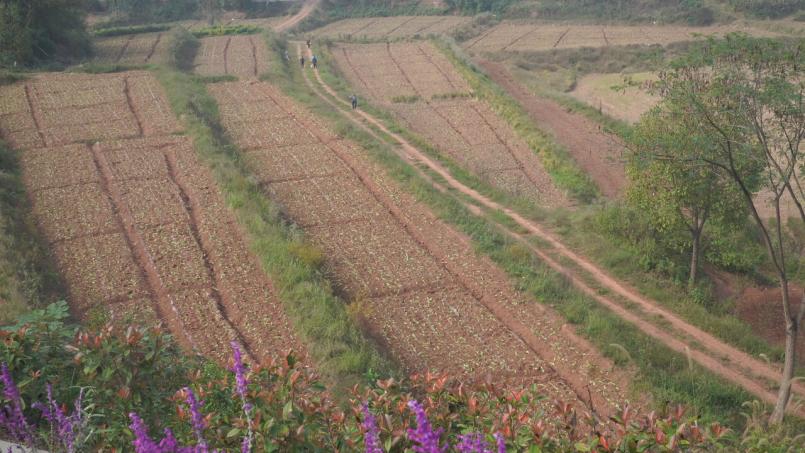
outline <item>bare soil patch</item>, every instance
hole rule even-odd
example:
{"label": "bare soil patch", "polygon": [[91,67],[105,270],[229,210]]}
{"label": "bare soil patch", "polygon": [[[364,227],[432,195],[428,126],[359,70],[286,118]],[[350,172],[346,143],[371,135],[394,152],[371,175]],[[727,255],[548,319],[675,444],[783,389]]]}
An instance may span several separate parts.
{"label": "bare soil patch", "polygon": [[[504,121],[484,102],[471,97],[469,85],[438,50],[426,43],[378,44],[344,45],[337,47],[334,53],[338,64],[351,82],[361,93],[394,113],[409,129],[425,138],[454,160],[494,186],[510,193],[535,199],[541,204],[551,206],[566,206],[570,204],[566,196],[556,188],[537,156],[509,125]],[[415,102],[397,102],[397,99],[414,96]]]}
{"label": "bare soil patch", "polygon": [[[57,262],[67,282],[71,307],[78,316],[105,311],[112,319],[167,323],[179,341],[188,348],[225,362],[229,355],[229,341],[240,340],[251,357],[263,360],[289,348],[304,353],[264,272],[248,248],[243,235],[208,170],[197,161],[190,140],[173,134],[181,130],[157,81],[147,72],[131,72],[108,75],[46,74],[0,91],[0,130],[5,138],[20,147],[23,176],[38,224],[55,251]],[[28,148],[20,146],[22,133],[33,138]],[[23,95],[24,102],[6,100],[8,94]]]}
{"label": "bare soil patch", "polygon": [[235,35],[231,36],[224,36],[210,37],[201,39],[201,46],[196,56],[194,64],[196,73],[206,76],[232,75],[242,79],[254,79],[267,70],[268,57],[266,45],[260,35]]}
{"label": "bare soil patch", "polygon": [[[630,123],[636,123],[642,114],[654,107],[660,100],[657,96],[653,96],[640,86],[627,88],[623,90],[616,90],[612,87],[623,85],[623,74],[592,74],[584,76],[577,81],[575,89],[569,94],[606,114]],[[652,80],[656,80],[656,76],[649,73],[627,74],[635,82],[642,84],[650,83]]]}
{"label": "bare soil patch", "polygon": [[99,38],[94,43],[96,52],[94,61],[102,63],[139,65],[146,64],[162,64],[168,62],[170,57],[170,39],[166,31],[158,33],[149,33]]}
{"label": "bare soil patch", "polygon": [[[739,318],[749,324],[755,332],[771,344],[784,347],[786,337],[782,301],[782,291],[778,288],[761,288],[751,287],[743,290],[736,303],[736,313]],[[793,311],[796,312],[799,308],[803,292],[803,288],[789,287],[789,295]],[[805,334],[799,331],[797,355],[798,360],[805,360]]]}
{"label": "bare soil patch", "polygon": [[622,160],[624,147],[618,138],[602,131],[601,126],[580,115],[569,112],[556,102],[534,95],[516,81],[502,64],[482,60],[480,64],[491,78],[502,87],[523,106],[533,120],[544,130],[552,135],[558,143],[564,146],[582,170],[590,176],[605,196],[613,198],[622,194],[626,183],[626,178]]}
{"label": "bare soil patch", "polygon": [[312,31],[310,34],[318,38],[345,39],[345,38],[379,40],[446,34],[471,20],[467,17],[453,16],[396,16],[394,17],[359,18],[341,20]]}
{"label": "bare soil patch", "polygon": [[[510,286],[505,276],[490,262],[475,255],[470,241],[443,223],[401,189],[361,149],[344,140],[332,140],[332,133],[268,84],[223,83],[208,87],[222,108],[224,123],[249,122],[254,134],[267,136],[274,133],[259,116],[248,120],[237,116],[233,103],[272,102],[268,110],[282,109],[304,130],[316,137],[316,143],[302,147],[281,148],[275,145],[247,152],[249,165],[266,181],[266,192],[284,206],[290,219],[301,224],[313,242],[325,252],[327,272],[339,291],[355,305],[368,330],[409,371],[439,370],[470,380],[483,380],[489,375],[502,382],[523,384],[537,382],[550,396],[585,404],[589,398],[585,386],[590,385],[596,409],[608,411],[608,402],[624,396],[607,366],[589,365],[602,358],[577,351],[574,342],[561,332],[561,320],[554,314],[525,301]],[[309,169],[294,167],[294,181],[270,183],[288,174],[267,157],[255,158],[257,154],[291,153],[299,149]],[[324,167],[336,169],[334,175],[322,175]],[[264,136],[258,141],[269,144],[276,141]],[[242,97],[243,90],[252,92],[253,96]],[[536,321],[532,323],[517,324],[523,319]]]}
{"label": "bare soil patch", "polygon": [[757,36],[776,36],[780,34],[757,27],[750,27],[736,24],[701,27],[671,26],[652,26],[586,25],[551,23],[528,23],[516,21],[504,21],[483,34],[464,43],[465,49],[477,52],[523,51],[539,51],[557,48],[569,48],[635,45],[667,45],[675,42],[695,40],[698,35],[722,35],[732,32],[743,32]]}

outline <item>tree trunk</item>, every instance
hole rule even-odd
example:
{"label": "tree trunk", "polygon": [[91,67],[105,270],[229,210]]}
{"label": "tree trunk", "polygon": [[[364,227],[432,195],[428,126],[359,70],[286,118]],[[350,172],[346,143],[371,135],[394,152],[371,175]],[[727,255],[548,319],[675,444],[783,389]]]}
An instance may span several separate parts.
{"label": "tree trunk", "polygon": [[[791,311],[786,309],[787,315],[785,318],[786,328],[785,358],[778,396],[774,409],[769,420],[769,424],[778,424],[782,422],[785,414],[785,409],[790,399],[792,380],[794,376],[796,361],[796,344],[799,327],[799,319],[789,312]],[[780,279],[784,307],[789,307],[788,283],[785,276],[781,276]]]}
{"label": "tree trunk", "polygon": [[700,248],[701,230],[697,232],[693,232],[693,236],[691,256],[690,269],[689,279],[688,284],[688,289],[692,289],[695,285],[697,280],[699,263]]}

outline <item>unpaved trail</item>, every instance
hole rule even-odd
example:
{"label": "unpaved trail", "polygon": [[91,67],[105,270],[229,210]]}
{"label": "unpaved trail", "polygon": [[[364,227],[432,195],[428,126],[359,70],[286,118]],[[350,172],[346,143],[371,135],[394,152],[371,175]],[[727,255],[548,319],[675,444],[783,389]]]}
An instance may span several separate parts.
{"label": "unpaved trail", "polygon": [[276,32],[281,33],[289,30],[298,24],[315,11],[321,0],[308,0],[298,12],[273,28]]}
{"label": "unpaved trail", "polygon": [[533,120],[552,134],[556,141],[565,147],[582,170],[591,177],[604,195],[609,198],[615,198],[621,195],[625,187],[626,179],[622,157],[624,146],[617,137],[609,135],[601,130],[601,126],[579,115],[569,112],[556,102],[535,96],[513,78],[503,64],[481,59],[478,64],[484,69],[492,80],[503,88],[522,105]]}
{"label": "unpaved trail", "polygon": [[[423,164],[444,179],[447,186],[470,198],[481,207],[504,214],[531,235],[545,241],[551,246],[550,253],[544,248],[536,246],[522,235],[514,232],[490,217],[487,218],[533,251],[552,268],[565,276],[579,289],[623,319],[676,352],[686,355],[711,372],[743,388],[767,403],[772,404],[776,401],[775,385],[780,379],[779,371],[769,364],[765,363],[738,349],[727,344],[676,316],[611,276],[591,262],[567,248],[562,242],[537,223],[522,216],[508,207],[503,206],[461,183],[450,172],[398,134],[391,131],[371,115],[359,109],[350,113],[341,109],[336,109],[360,127],[379,130],[399,144],[402,158],[414,164],[414,169]],[[601,286],[636,305],[638,309],[628,309],[613,299],[599,294],[597,290],[585,283],[581,273],[561,264],[552,254],[568,260],[585,272]],[[318,95],[328,102],[327,95],[339,100],[342,105],[349,105],[315,72],[316,80],[326,94],[311,86]],[[805,409],[789,405],[789,412],[805,418]],[[475,214],[483,215],[479,206],[461,202]],[[796,394],[805,395],[805,386],[798,383],[793,386]],[[670,326],[675,330],[674,334],[668,333],[667,327],[657,326],[656,321]],[[446,193],[447,188],[433,181],[434,186]],[[430,179],[420,169],[419,174]]]}

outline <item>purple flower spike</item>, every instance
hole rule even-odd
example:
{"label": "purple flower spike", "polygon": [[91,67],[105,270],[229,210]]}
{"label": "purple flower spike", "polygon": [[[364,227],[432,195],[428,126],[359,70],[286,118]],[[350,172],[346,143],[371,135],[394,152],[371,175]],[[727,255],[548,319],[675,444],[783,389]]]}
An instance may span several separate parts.
{"label": "purple flower spike", "polygon": [[380,440],[379,430],[376,419],[369,409],[367,403],[363,403],[362,408],[364,418],[362,425],[365,431],[365,436],[364,440],[365,446],[365,453],[383,453]]}
{"label": "purple flower spike", "polygon": [[470,433],[468,434],[458,436],[459,443],[456,447],[460,453],[493,453],[489,445],[481,433]]}
{"label": "purple flower spike", "polygon": [[30,426],[23,415],[21,398],[20,394],[6,363],[4,362],[0,371],[0,375],[4,388],[3,393],[4,397],[10,404],[0,409],[0,427],[4,428],[12,437],[16,441],[32,446],[33,442],[33,437],[32,430]]}
{"label": "purple flower spike", "polygon": [[496,441],[498,453],[506,453],[506,448],[504,436],[500,433],[499,432],[494,434],[494,437]]}
{"label": "purple flower spike", "polygon": [[254,407],[247,400],[248,382],[246,375],[246,368],[242,360],[241,351],[239,345],[236,341],[232,341],[231,346],[233,350],[233,356],[234,362],[232,371],[235,373],[236,383],[236,390],[241,399],[242,409],[247,421],[248,433],[244,438],[241,445],[241,453],[249,453],[252,451],[253,437],[253,433],[251,412]]}
{"label": "purple flower spike", "polygon": [[187,386],[185,390],[187,394],[187,398],[186,400],[191,412],[192,418],[192,424],[197,440],[197,452],[201,453],[205,453],[209,450],[207,444],[203,436],[203,432],[206,427],[204,419],[201,413],[200,407],[203,403],[197,400],[192,390]]}
{"label": "purple flower spike", "polygon": [[136,453],[159,453],[161,450],[148,435],[147,429],[143,421],[136,413],[132,412],[129,416],[131,423],[130,427],[135,437],[133,444]]}
{"label": "purple flower spike", "polygon": [[415,400],[411,400],[408,404],[409,408],[416,414],[417,429],[408,429],[408,437],[418,445],[412,448],[416,453],[442,453],[447,451],[448,446],[440,447],[439,440],[443,429],[433,430],[425,412],[421,405]]}

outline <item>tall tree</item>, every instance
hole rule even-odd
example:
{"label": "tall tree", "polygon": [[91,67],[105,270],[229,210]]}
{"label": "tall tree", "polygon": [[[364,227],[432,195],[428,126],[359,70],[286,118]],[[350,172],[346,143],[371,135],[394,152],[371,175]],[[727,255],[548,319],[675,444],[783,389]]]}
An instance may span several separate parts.
{"label": "tall tree", "polygon": [[90,47],[88,36],[85,31],[84,16],[86,11],[84,0],[2,0],[0,4],[0,65],[29,64],[39,60],[80,57],[86,55]]}
{"label": "tall tree", "polygon": [[696,161],[690,153],[701,147],[713,147],[714,143],[695,140],[703,138],[690,133],[686,121],[677,121],[683,117],[676,115],[673,105],[661,104],[642,117],[632,136],[627,171],[630,182],[627,192],[627,200],[647,215],[652,225],[660,232],[673,237],[678,231],[686,231],[688,239],[684,244],[690,251],[690,266],[688,285],[691,289],[697,281],[703,247],[702,243],[705,227],[710,222],[717,222],[723,227],[735,227],[743,223],[746,218],[743,200],[738,189],[718,175],[712,165]]}
{"label": "tall tree", "polygon": [[[796,360],[797,336],[805,316],[805,293],[801,294],[802,302],[796,311],[792,308],[789,289],[789,270],[791,260],[801,260],[802,256],[789,256],[786,247],[786,232],[780,202],[784,195],[790,196],[798,209],[800,226],[805,225],[803,178],[803,161],[800,151],[805,132],[805,41],[794,42],[752,38],[735,33],[722,39],[711,39],[674,63],[671,70],[660,75],[663,100],[676,121],[685,124],[694,142],[711,143],[715,146],[695,147],[679,158],[686,161],[707,165],[737,188],[758,228],[780,286],[786,335],[785,357],[777,400],[770,419],[771,424],[782,422],[789,401]],[[772,194],[773,219],[764,218],[759,212],[756,194],[761,188]]]}

